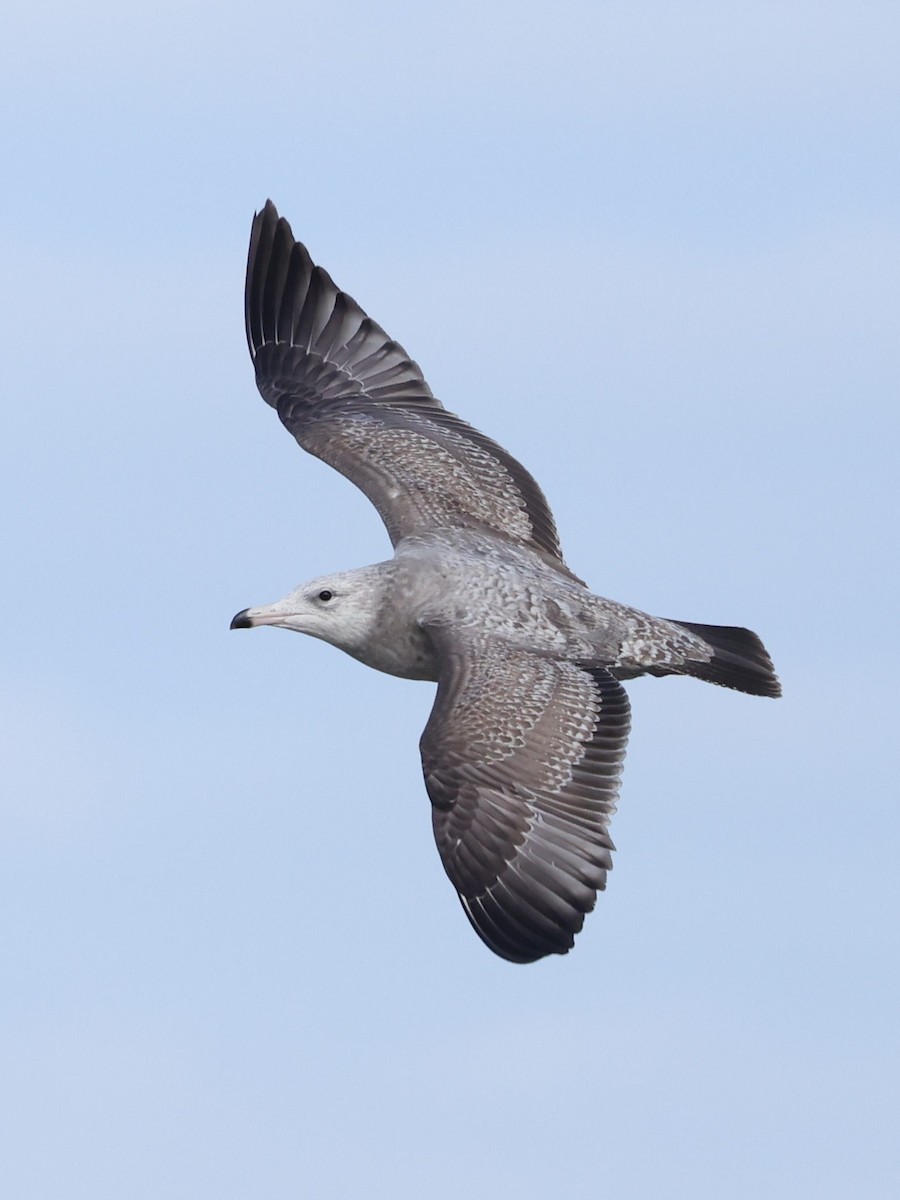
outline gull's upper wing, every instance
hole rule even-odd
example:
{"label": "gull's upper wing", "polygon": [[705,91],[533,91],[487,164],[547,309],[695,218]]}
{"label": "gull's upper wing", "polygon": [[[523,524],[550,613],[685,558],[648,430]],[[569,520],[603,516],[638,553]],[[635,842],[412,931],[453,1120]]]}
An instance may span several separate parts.
{"label": "gull's upper wing", "polygon": [[432,803],[435,838],[446,870],[476,931],[494,952],[510,961],[525,962],[569,950],[612,866],[608,824],[615,807],[631,716],[625,690],[607,671],[543,657],[489,636],[457,636],[453,630],[428,628],[442,664],[436,701],[421,741],[424,775]]}
{"label": "gull's upper wing", "polygon": [[302,447],[331,465],[362,489],[378,510],[395,545],[403,537],[449,527],[484,528],[532,548],[561,569],[565,569],[552,515],[542,492],[528,472],[501,447],[443,408],[406,352],[316,265],[269,201],[253,222],[247,270],[245,309],[247,335],[259,390]]}

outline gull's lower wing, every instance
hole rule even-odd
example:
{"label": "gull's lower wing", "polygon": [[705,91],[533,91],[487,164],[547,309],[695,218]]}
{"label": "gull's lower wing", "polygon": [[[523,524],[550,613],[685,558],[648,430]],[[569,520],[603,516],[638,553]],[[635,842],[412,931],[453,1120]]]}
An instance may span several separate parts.
{"label": "gull's lower wing", "polygon": [[483,527],[532,548],[560,568],[563,563],[554,521],[542,491],[527,471],[501,447],[446,410],[433,396],[417,365],[311,258],[269,201],[253,222],[248,262],[245,301],[246,330],[259,390],[301,446],[334,467],[362,489],[381,514],[394,544],[404,537],[445,528]]}
{"label": "gull's lower wing", "polygon": [[476,931],[494,952],[510,961],[525,962],[569,950],[612,866],[608,823],[615,808],[630,722],[629,703],[623,687],[604,670],[546,658],[489,637],[458,637],[451,629],[428,629],[440,657],[441,675],[435,704],[421,741],[424,776],[432,803],[435,838],[446,870]]}

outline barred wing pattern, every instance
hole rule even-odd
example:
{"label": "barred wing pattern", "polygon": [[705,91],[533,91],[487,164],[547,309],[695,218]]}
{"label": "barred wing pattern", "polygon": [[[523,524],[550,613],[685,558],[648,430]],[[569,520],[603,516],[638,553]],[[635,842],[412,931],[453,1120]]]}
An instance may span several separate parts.
{"label": "barred wing pattern", "polygon": [[528,472],[501,447],[443,408],[406,352],[316,265],[269,201],[254,220],[249,251],[245,300],[246,331],[260,392],[302,447],[325,461],[361,488],[378,510],[395,545],[403,537],[448,528],[482,528],[532,548],[566,574],[554,521],[542,491]]}
{"label": "barred wing pattern", "polygon": [[495,953],[520,964],[570,949],[612,866],[608,822],[615,808],[630,723],[629,703],[624,689],[607,671],[540,656],[488,636],[460,638],[456,630],[428,629],[441,658],[441,677],[434,707],[421,741],[424,776],[432,803],[435,838],[447,872],[477,933]]}

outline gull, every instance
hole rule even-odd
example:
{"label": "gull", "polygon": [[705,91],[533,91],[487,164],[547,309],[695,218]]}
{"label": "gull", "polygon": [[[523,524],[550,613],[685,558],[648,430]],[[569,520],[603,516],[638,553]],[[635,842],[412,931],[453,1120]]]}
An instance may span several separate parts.
{"label": "gull", "polygon": [[270,200],[253,219],[245,292],[246,333],[259,391],[299,444],[355,483],[378,509],[395,551],[389,561],[315,578],[272,605],[247,608],[235,615],[230,628],[276,626],[325,640],[370,667],[402,678],[437,682],[436,700],[419,745],[438,851],[470,922],[489,949],[509,962],[526,963],[569,951],[612,866],[609,822],[616,805],[631,717],[623,681],[643,675],[686,675],[759,696],[781,695],[771,659],[759,638],[748,629],[661,619],[594,594],[565,564],[550,507],[533,477],[504,449],[442,406],[407,353],[315,264]]}

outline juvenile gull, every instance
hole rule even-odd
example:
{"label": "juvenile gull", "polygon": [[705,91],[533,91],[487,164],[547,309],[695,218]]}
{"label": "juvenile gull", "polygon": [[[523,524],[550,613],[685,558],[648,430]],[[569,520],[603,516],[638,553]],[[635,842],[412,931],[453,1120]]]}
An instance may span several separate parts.
{"label": "juvenile gull", "polygon": [[688,675],[758,696],[781,694],[771,660],[758,636],[745,629],[660,619],[593,594],[564,563],[552,514],[536,481],[504,450],[437,402],[416,363],[317,265],[269,201],[253,221],[245,293],[246,330],[259,390],[300,445],[345,475],[369,497],[386,525],[395,553],[387,562],[314,579],[272,605],[246,609],[234,617],[231,628],[274,625],[319,637],[375,669],[405,678],[438,682],[437,695],[420,746],[436,841],[443,864],[477,933],[496,955],[520,964],[569,950],[612,866],[608,824],[615,807],[629,726],[629,702],[620,681],[642,675]]}

